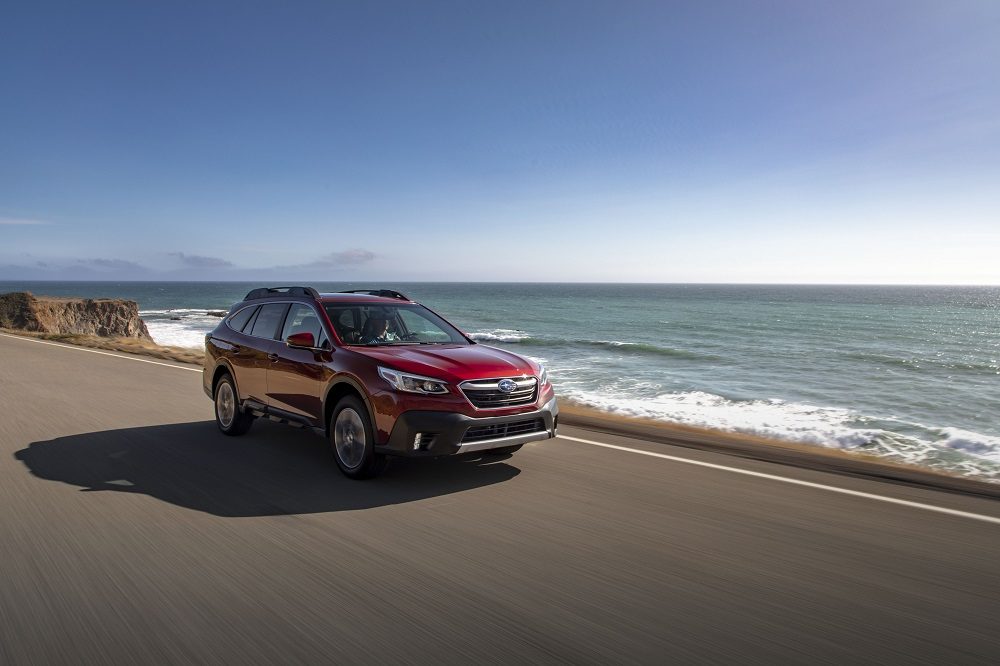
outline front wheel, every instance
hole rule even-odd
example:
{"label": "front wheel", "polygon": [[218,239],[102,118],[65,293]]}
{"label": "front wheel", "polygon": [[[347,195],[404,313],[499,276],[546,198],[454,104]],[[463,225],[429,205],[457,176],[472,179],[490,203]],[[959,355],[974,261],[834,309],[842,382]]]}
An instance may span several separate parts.
{"label": "front wheel", "polygon": [[215,415],[218,428],[225,434],[231,436],[237,436],[246,433],[250,428],[254,419],[253,415],[241,409],[234,382],[231,376],[227,374],[220,378],[215,389]]}
{"label": "front wheel", "polygon": [[353,479],[365,479],[377,476],[384,470],[387,464],[386,456],[375,452],[373,430],[367,410],[360,400],[352,396],[346,396],[338,403],[332,416],[329,431],[335,459],[342,473]]}

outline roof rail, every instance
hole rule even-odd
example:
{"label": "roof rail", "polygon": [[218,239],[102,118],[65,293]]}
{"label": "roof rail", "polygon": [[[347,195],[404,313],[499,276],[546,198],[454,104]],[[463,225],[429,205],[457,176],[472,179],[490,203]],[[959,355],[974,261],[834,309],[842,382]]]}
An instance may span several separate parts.
{"label": "roof rail", "polygon": [[281,295],[309,296],[317,300],[319,299],[319,294],[313,287],[297,286],[288,286],[284,287],[264,287],[251,290],[243,300],[251,300],[264,298]]}
{"label": "roof rail", "polygon": [[339,292],[340,293],[365,294],[382,297],[395,299],[399,300],[410,301],[411,299],[399,292],[394,290],[384,289],[358,289],[356,290],[347,290]]}

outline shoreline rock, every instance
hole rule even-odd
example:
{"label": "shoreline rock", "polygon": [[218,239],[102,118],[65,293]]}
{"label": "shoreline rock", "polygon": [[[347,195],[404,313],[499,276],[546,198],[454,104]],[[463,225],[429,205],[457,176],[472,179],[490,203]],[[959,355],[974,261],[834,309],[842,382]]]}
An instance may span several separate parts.
{"label": "shoreline rock", "polygon": [[0,295],[0,328],[4,328],[44,333],[92,335],[100,337],[116,337],[152,340],[145,323],[139,316],[137,302],[123,299],[88,299],[36,296],[28,292],[12,292]]}

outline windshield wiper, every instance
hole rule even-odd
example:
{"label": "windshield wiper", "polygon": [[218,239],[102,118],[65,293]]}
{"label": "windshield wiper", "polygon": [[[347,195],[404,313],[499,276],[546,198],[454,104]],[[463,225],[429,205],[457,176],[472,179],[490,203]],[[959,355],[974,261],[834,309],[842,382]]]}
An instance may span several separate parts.
{"label": "windshield wiper", "polygon": [[461,344],[463,343],[451,341],[441,342],[431,342],[409,341],[399,341],[395,342],[373,343],[356,343],[352,346],[377,347],[402,346],[425,345],[438,345]]}

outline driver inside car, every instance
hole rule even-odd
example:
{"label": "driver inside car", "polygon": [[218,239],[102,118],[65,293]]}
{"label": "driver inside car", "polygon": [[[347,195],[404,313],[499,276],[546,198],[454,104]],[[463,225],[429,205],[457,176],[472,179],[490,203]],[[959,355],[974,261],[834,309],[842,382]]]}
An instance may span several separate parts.
{"label": "driver inside car", "polygon": [[373,316],[366,321],[364,327],[361,344],[384,344],[399,340],[399,337],[393,332],[389,330],[389,320],[382,317]]}

